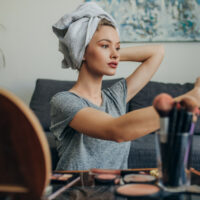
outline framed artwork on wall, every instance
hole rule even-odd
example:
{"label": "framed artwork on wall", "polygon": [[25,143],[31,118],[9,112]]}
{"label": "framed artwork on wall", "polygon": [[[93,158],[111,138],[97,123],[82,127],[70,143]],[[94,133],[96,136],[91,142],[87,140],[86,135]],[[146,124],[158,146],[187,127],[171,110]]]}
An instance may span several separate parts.
{"label": "framed artwork on wall", "polygon": [[117,22],[119,27],[120,33],[120,38],[122,42],[184,42],[188,41],[191,42],[200,41],[200,0],[84,0],[87,1],[91,1],[95,2],[101,6],[105,10],[112,15]]}

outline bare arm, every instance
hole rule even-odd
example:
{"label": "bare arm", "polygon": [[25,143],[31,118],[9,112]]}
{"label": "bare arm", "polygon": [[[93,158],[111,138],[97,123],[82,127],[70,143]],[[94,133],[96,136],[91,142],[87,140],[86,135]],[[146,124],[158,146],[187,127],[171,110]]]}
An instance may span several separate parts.
{"label": "bare arm", "polygon": [[149,107],[130,112],[117,118],[114,118],[108,114],[97,110],[92,108],[85,108],[78,112],[70,123],[70,126],[76,130],[85,134],[92,137],[119,142],[127,141],[135,139],[145,135],[159,129],[159,117],[153,107]]}
{"label": "bare arm", "polygon": [[127,102],[141,90],[150,80],[154,74],[156,72],[162,61],[164,56],[164,49],[162,45],[148,45],[146,46],[139,46],[123,48],[120,51],[120,60],[123,61],[130,61],[141,62],[141,63],[137,69],[126,79],[127,83]]}
{"label": "bare arm", "polygon": [[[114,118],[108,114],[98,110],[91,108],[84,108],[78,112],[70,123],[70,126],[76,130],[85,134],[92,137],[119,142],[127,141],[136,139],[154,131],[158,130],[160,127],[160,119],[157,113],[154,108],[151,106],[145,108],[136,110],[116,118]],[[200,107],[200,76],[196,81],[195,86],[192,90],[180,96],[175,98],[174,100],[179,101],[183,98],[187,96],[194,98],[198,102]]]}

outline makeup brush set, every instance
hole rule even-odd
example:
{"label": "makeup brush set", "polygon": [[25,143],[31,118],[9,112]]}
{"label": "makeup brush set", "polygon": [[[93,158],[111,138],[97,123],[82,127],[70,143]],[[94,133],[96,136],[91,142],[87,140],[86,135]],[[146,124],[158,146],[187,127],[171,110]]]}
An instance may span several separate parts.
{"label": "makeup brush set", "polygon": [[199,114],[199,110],[197,102],[193,98],[187,97],[184,98],[178,102],[174,101],[172,97],[167,94],[163,93],[154,98],[153,105],[160,117],[160,128],[157,135],[157,150],[158,168],[160,169],[161,177],[160,177],[162,185],[168,187],[177,187],[181,186],[190,185],[190,169],[191,160],[192,140],[196,121]]}

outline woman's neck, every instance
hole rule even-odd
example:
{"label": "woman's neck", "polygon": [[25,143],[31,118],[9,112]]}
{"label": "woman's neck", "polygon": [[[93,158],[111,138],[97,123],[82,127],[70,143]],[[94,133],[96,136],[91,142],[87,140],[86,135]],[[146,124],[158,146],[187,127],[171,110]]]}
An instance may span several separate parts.
{"label": "woman's neck", "polygon": [[102,80],[103,76],[98,76],[90,75],[92,74],[87,72],[89,71],[85,70],[81,70],[79,73],[78,79],[76,83],[70,91],[70,92],[74,92],[76,94],[89,100],[93,103],[97,105],[101,105],[102,103],[101,89],[102,85]]}

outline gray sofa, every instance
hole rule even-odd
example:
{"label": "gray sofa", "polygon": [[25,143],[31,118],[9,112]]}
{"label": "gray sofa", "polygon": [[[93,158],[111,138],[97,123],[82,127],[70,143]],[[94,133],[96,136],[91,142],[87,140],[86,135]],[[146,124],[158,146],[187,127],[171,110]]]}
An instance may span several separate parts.
{"label": "gray sofa", "polygon": [[[51,133],[49,129],[50,123],[50,106],[49,102],[52,96],[58,92],[70,89],[73,85],[75,81],[67,81],[44,79],[38,79],[36,82],[35,89],[31,98],[30,107],[34,112],[38,118],[46,134],[49,143],[52,159],[52,163],[53,169],[55,169],[58,158],[56,147],[56,142],[54,137]],[[155,82],[151,81],[127,104],[127,112],[148,106],[150,106],[155,96],[163,92],[168,93],[174,97],[182,94],[193,88],[193,84],[191,83],[180,84]],[[149,168],[156,167],[155,137],[154,132],[148,135],[133,141],[132,142],[130,151],[129,155],[128,166],[130,168]],[[195,134],[193,138],[193,144],[192,159],[191,164],[195,169],[200,170],[200,119],[198,119],[195,130]],[[120,79],[113,79],[111,80],[103,80],[103,88],[108,87]]]}

